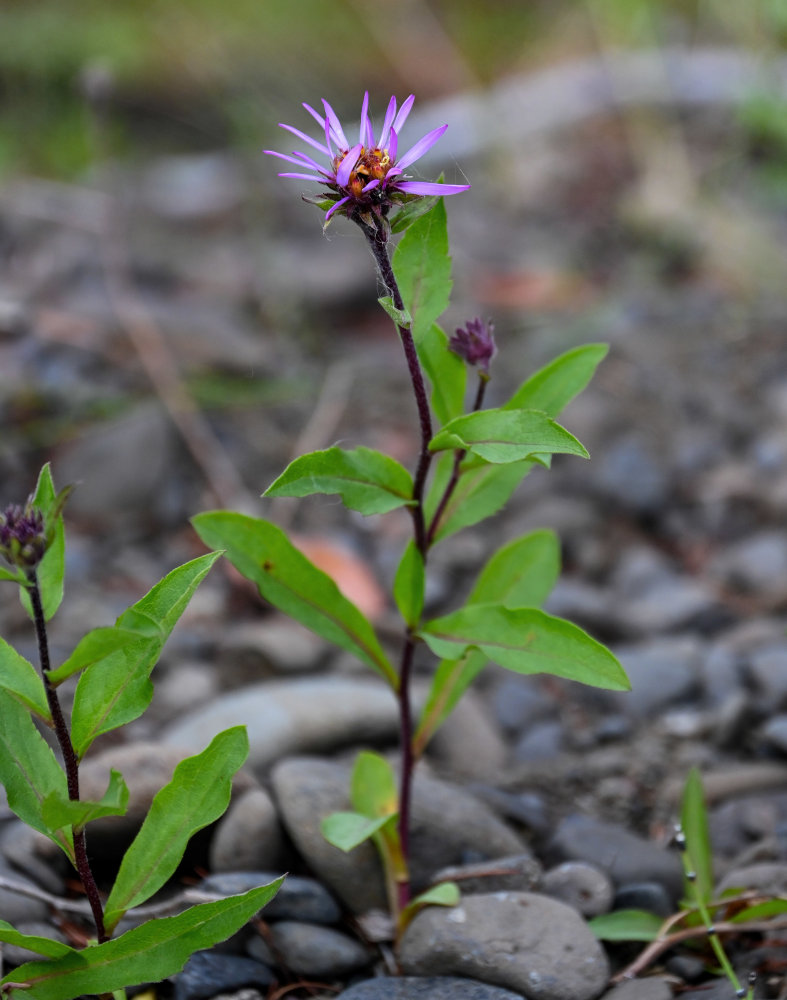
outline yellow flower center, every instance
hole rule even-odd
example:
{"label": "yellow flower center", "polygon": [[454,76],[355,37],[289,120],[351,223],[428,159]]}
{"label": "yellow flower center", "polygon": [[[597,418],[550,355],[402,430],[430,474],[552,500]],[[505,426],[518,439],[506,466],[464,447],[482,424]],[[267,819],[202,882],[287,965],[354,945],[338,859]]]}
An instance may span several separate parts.
{"label": "yellow flower center", "polygon": [[[371,149],[363,148],[346,186],[346,190],[354,197],[360,197],[363,187],[373,180],[383,181],[393,165],[388,151],[376,147]],[[334,170],[338,168],[347,153],[341,153],[334,159]]]}

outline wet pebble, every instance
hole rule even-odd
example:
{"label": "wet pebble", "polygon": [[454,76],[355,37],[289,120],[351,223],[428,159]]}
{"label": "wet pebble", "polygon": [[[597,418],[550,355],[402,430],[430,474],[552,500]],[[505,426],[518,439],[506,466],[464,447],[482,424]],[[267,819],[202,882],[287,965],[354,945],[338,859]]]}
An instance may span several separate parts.
{"label": "wet pebble", "polygon": [[400,958],[403,971],[409,975],[463,975],[509,989],[534,1000],[591,1000],[600,994],[607,982],[609,970],[604,950],[574,908],[552,899],[531,893],[496,893],[466,897],[455,908],[430,907],[420,912],[409,926],[401,942]]}
{"label": "wet pebble", "polygon": [[[341,914],[338,904],[325,887],[315,879],[302,876],[288,875],[275,896],[264,908],[265,920],[297,920],[326,925],[332,925],[339,921]],[[278,878],[280,873],[257,871],[237,871],[211,875],[200,884],[200,890],[226,896],[242,893],[254,888],[268,884]]]}
{"label": "wet pebble", "polygon": [[569,861],[550,869],[544,873],[541,890],[544,894],[567,904],[587,918],[608,912],[612,905],[614,891],[611,881],[607,875],[595,866],[579,861]]}
{"label": "wet pebble", "polygon": [[521,994],[473,980],[451,976],[425,977],[401,976],[403,977],[379,977],[358,983],[337,995],[336,1000],[522,1000]]}
{"label": "wet pebble", "polygon": [[273,980],[273,974],[267,966],[250,958],[207,951],[195,952],[190,958],[183,969],[175,978],[174,1000],[209,1000],[220,993],[235,990],[245,986],[258,987],[268,986]]}
{"label": "wet pebble", "polygon": [[215,872],[248,871],[272,869],[276,868],[282,853],[283,841],[281,828],[275,807],[268,793],[263,788],[252,788],[232,802],[228,810],[218,822],[210,847],[210,871]]}
{"label": "wet pebble", "polygon": [[356,972],[368,966],[375,956],[358,940],[331,928],[293,920],[281,920],[269,925],[267,942],[283,967],[298,975],[315,978],[330,979]]}

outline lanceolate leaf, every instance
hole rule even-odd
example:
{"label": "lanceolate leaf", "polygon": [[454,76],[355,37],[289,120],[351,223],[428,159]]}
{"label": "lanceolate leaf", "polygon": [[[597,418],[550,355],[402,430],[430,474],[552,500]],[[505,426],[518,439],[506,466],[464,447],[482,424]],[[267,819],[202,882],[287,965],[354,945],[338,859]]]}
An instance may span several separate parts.
{"label": "lanceolate leaf", "polygon": [[467,375],[467,367],[464,361],[448,348],[448,337],[436,323],[423,336],[418,346],[418,355],[432,388],[431,403],[434,412],[441,425],[463,414]]}
{"label": "lanceolate leaf", "polygon": [[83,669],[96,663],[122,648],[145,637],[143,633],[113,626],[93,629],[83,637],[67,660],[59,667],[49,673],[50,684],[59,685],[64,680]]}
{"label": "lanceolate leaf", "polygon": [[496,410],[492,409],[475,412],[450,421],[430,442],[430,450],[464,449],[493,464],[516,462],[540,454],[564,453],[587,457],[587,452],[577,439],[545,414],[535,410]]}
{"label": "lanceolate leaf", "polygon": [[38,954],[52,958],[58,958],[70,953],[75,950],[59,941],[46,937],[21,933],[4,920],[0,920],[0,942],[26,948]]}
{"label": "lanceolate leaf", "polygon": [[423,558],[412,539],[405,549],[394,580],[393,595],[400,612],[407,625],[414,628],[419,622],[424,603],[425,581],[425,570]]}
{"label": "lanceolate leaf", "polygon": [[49,793],[42,805],[42,814],[45,821],[53,831],[68,826],[79,832],[89,821],[105,816],[125,814],[128,805],[129,791],[120,773],[113,769],[111,773],[108,788],[101,800],[93,802],[81,799],[76,801],[61,797],[60,793]]}
{"label": "lanceolate leaf", "polygon": [[491,660],[508,669],[525,674],[546,673],[594,686],[625,691],[630,687],[625,673],[613,654],[575,625],[535,609],[512,609],[499,605],[471,605],[453,613],[427,623],[419,634],[436,655],[451,659],[459,658],[468,647],[476,647]]}
{"label": "lanceolate leaf", "polygon": [[451,259],[448,253],[448,239],[445,206],[441,197],[430,211],[418,218],[408,229],[395,250],[392,262],[395,275],[405,305],[412,318],[412,334],[416,346],[447,307],[453,282],[451,278]]}
{"label": "lanceolate leaf", "polygon": [[458,885],[453,882],[443,882],[428,889],[411,900],[403,910],[400,916],[399,927],[400,931],[407,927],[418,912],[428,906],[433,905],[452,907],[458,905],[461,900],[461,894]]}
{"label": "lanceolate leaf", "polygon": [[105,906],[105,923],[109,933],[129,909],[144,902],[170,878],[181,859],[192,835],[222,815],[229,802],[232,778],[248,755],[248,738],[244,727],[238,726],[218,734],[204,752],[179,762],[170,782],[157,793],[142,827],[124,856],[114,885]]}
{"label": "lanceolate leaf", "polygon": [[390,764],[380,755],[363,750],[356,759],[351,779],[350,797],[353,808],[359,813],[370,818],[376,818],[381,816],[390,817],[398,811],[398,802],[395,778]]}
{"label": "lanceolate leaf", "polygon": [[356,812],[337,812],[325,818],[321,823],[320,827],[323,837],[332,845],[343,851],[348,852],[374,836],[391,818],[387,816],[371,818]]}
{"label": "lanceolate leaf", "polygon": [[466,650],[458,660],[442,660],[434,674],[427,699],[413,741],[413,751],[416,757],[420,757],[433,735],[457,705],[462,696],[488,662],[489,657],[478,649],[472,647]]}
{"label": "lanceolate leaf", "polygon": [[686,843],[685,848],[690,868],[696,876],[692,883],[686,882],[684,892],[688,900],[693,900],[696,893],[701,901],[708,902],[712,897],[714,887],[712,854],[707,813],[701,776],[696,766],[690,770],[685,785],[682,805],[681,824]]}
{"label": "lanceolate leaf", "polygon": [[588,922],[588,926],[598,939],[609,941],[638,941],[647,942],[656,940],[664,924],[664,919],[648,911],[632,910],[618,910],[613,912],[596,916]]}
{"label": "lanceolate leaf", "polygon": [[294,460],[265,492],[265,496],[279,497],[284,496],[301,497],[318,493],[339,494],[347,507],[366,515],[383,513],[412,503],[413,482],[409,472],[395,460],[377,451],[363,447],[350,451],[334,447],[326,450],[309,453]]}
{"label": "lanceolate leaf", "polygon": [[25,988],[12,991],[12,996],[29,1000],[69,1000],[82,995],[99,995],[143,982],[158,982],[179,972],[194,951],[209,948],[233,935],[274,896],[282,882],[282,877],[266,886],[253,889],[246,893],[195,906],[176,916],[151,920],[113,940],[78,951],[69,949],[68,953],[48,961],[29,962],[13,970],[0,983],[24,984]]}
{"label": "lanceolate leaf", "polygon": [[380,673],[395,690],[398,686],[398,676],[385,655],[370,623],[357,607],[341,594],[333,580],[315,566],[293,546],[281,529],[269,522],[226,511],[216,511],[198,515],[191,521],[205,544],[224,548],[230,560],[240,572],[256,584],[263,598],[316,633],[357,656]]}
{"label": "lanceolate leaf", "polygon": [[30,710],[47,723],[52,722],[42,678],[30,662],[23,657],[0,637],[0,687],[4,688]]}
{"label": "lanceolate leaf", "polygon": [[74,861],[73,842],[70,831],[52,830],[45,821],[42,812],[43,802],[52,792],[65,799],[68,794],[65,774],[57,762],[51,749],[37,730],[28,710],[7,691],[0,687],[0,781],[5,787],[9,806],[25,823],[49,837]]}
{"label": "lanceolate leaf", "polygon": [[589,344],[568,351],[552,361],[529,378],[505,405],[503,409],[534,409],[543,411],[552,417],[557,416],[568,403],[585,388],[592,378],[597,366],[607,353],[608,347],[604,344]]}
{"label": "lanceolate leaf", "polygon": [[[107,649],[111,649],[116,639],[120,646],[96,660],[83,671],[76,689],[72,714],[72,741],[78,756],[82,757],[97,736],[127,723],[142,714],[150,702],[153,690],[149,677],[174,626],[197,588],[221,553],[211,552],[174,569],[148,592],[141,600],[126,610],[118,619],[115,630],[105,629],[78,655],[96,653],[103,642],[107,640]],[[60,677],[65,665],[55,674]],[[77,656],[81,643],[73,655]]]}
{"label": "lanceolate leaf", "polygon": [[[476,524],[500,510],[510,498],[516,488],[534,466],[534,461],[527,460],[506,465],[475,464],[468,468],[463,464],[459,481],[442,513],[434,538],[435,542],[446,538],[462,528]],[[449,453],[439,457],[434,480],[428,494],[426,506],[427,521],[431,522],[450,475],[454,456]]]}
{"label": "lanceolate leaf", "polygon": [[466,604],[499,603],[511,608],[539,607],[550,593],[559,575],[560,569],[560,552],[558,539],[553,531],[539,530],[510,542],[502,547],[491,557],[482,570]]}

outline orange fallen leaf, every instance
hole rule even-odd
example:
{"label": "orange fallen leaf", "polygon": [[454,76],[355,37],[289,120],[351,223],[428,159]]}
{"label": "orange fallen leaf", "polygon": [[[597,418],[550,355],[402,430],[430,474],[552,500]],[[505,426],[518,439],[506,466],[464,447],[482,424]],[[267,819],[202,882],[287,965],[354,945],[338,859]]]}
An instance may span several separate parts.
{"label": "orange fallen leaf", "polygon": [[373,620],[380,617],[386,606],[386,598],[367,563],[341,543],[324,537],[315,537],[299,535],[291,535],[291,541],[300,551],[320,569],[332,578],[344,596],[354,603],[367,617]]}

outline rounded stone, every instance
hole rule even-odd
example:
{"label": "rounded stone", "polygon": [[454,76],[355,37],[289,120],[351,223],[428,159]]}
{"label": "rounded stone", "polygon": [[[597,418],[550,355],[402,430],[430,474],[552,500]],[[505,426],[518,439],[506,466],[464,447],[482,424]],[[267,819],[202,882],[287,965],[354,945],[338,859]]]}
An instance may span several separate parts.
{"label": "rounded stone", "polygon": [[521,996],[504,989],[468,979],[455,977],[419,977],[401,976],[399,977],[380,977],[357,983],[337,996],[335,1000],[522,1000]]}
{"label": "rounded stone", "polygon": [[308,977],[330,979],[352,973],[368,966],[374,957],[359,941],[331,928],[303,922],[285,920],[272,923],[269,928],[269,940],[273,953],[279,957],[283,966],[295,974]]}
{"label": "rounded stone", "polygon": [[673,994],[669,985],[664,979],[656,977],[647,977],[622,983],[609,992],[604,994],[602,1000],[672,1000]]}
{"label": "rounded stone", "polygon": [[[312,923],[330,925],[338,922],[341,914],[338,904],[322,884],[308,877],[287,875],[277,893],[264,907],[265,920],[298,920]],[[200,890],[224,896],[239,894],[270,883],[280,876],[272,872],[254,871],[237,871],[208,876],[200,885]]]}
{"label": "rounded stone", "polygon": [[575,910],[561,902],[533,893],[497,893],[465,897],[455,908],[430,907],[421,911],[410,924],[401,942],[400,959],[403,972],[408,975],[461,975],[513,990],[530,1000],[591,1000],[600,995],[608,981],[609,965],[601,945]]}
{"label": "rounded stone", "polygon": [[261,788],[252,788],[237,798],[219,821],[210,846],[210,867],[212,872],[264,870],[277,867],[282,851],[282,832],[275,806],[267,792]]}
{"label": "rounded stone", "polygon": [[543,877],[541,890],[544,894],[567,904],[588,918],[608,912],[612,904],[614,891],[610,878],[597,867],[581,861],[569,861],[548,870]]}
{"label": "rounded stone", "polygon": [[446,867],[434,874],[434,882],[457,881],[463,894],[490,893],[505,891],[531,891],[540,887],[542,879],[542,868],[538,861],[528,852],[517,855],[499,858],[486,862]]}

